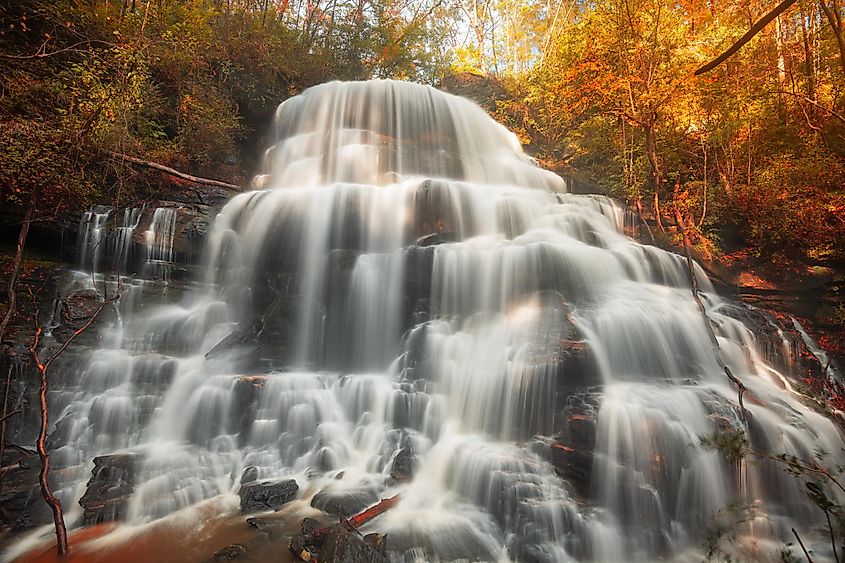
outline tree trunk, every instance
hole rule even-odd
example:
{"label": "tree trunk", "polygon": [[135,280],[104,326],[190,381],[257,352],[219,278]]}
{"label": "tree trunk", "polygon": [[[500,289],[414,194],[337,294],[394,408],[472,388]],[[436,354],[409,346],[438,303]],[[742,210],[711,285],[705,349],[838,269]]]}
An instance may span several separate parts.
{"label": "tree trunk", "polygon": [[662,220],[659,203],[659,195],[664,179],[664,171],[657,150],[656,134],[654,125],[647,125],[645,128],[645,148],[647,157],[650,165],[654,189],[654,202],[653,200],[655,218],[661,231],[665,232]]}
{"label": "tree trunk", "polygon": [[63,510],[60,500],[54,494],[49,482],[50,457],[46,443],[49,425],[49,419],[47,399],[48,387],[48,370],[52,364],[71,344],[76,338],[89,329],[105,308],[119,298],[122,292],[119,281],[117,292],[111,297],[104,296],[103,300],[94,313],[66,340],[59,347],[46,361],[42,361],[38,350],[43,332],[43,328],[39,323],[40,311],[36,304],[34,319],[36,326],[33,342],[29,350],[40,376],[39,397],[40,419],[40,429],[36,447],[41,463],[41,469],[39,475],[39,481],[43,498],[50,507],[53,514],[58,553],[62,557],[68,552],[67,528],[64,521]]}
{"label": "tree trunk", "polygon": [[807,97],[812,100],[815,100],[815,67],[813,57],[813,51],[811,45],[808,31],[806,27],[806,21],[807,15],[804,8],[804,2],[799,2],[800,18],[800,25],[804,54],[804,72],[807,79]]}
{"label": "tree trunk", "polygon": [[777,108],[778,118],[781,125],[785,125],[787,116],[783,91],[785,90],[786,76],[786,67],[785,63],[781,23],[781,18],[778,16],[775,20],[775,33],[777,57],[778,81],[778,89]]}
{"label": "tree trunk", "polygon": [[673,211],[678,228],[682,237],[685,253],[691,292],[701,316],[710,340],[716,361],[730,381],[736,386],[738,394],[738,401],[742,418],[746,419],[746,411],[744,405],[743,397],[747,389],[741,381],[737,379],[722,358],[719,344],[705,307],[700,297],[691,252],[691,240],[687,226],[677,206],[673,205]]}
{"label": "tree trunk", "polygon": [[[41,463],[41,469],[39,473],[39,482],[43,498],[52,511],[58,552],[61,558],[67,553],[68,549],[67,531],[63,516],[63,509],[60,500],[55,496],[49,483],[50,458],[46,445],[49,424],[47,400],[48,385],[47,380],[47,369],[48,365],[41,362],[37,351],[43,331],[42,326],[37,326],[31,352],[40,376],[39,395],[40,419],[40,429],[36,447]],[[38,312],[36,308],[36,324],[38,324]]]}
{"label": "tree trunk", "polygon": [[820,0],[820,5],[830,25],[835,37],[838,46],[840,62],[844,77],[845,75],[845,24],[843,24],[841,11],[838,0],[832,0],[829,6],[825,0]]}

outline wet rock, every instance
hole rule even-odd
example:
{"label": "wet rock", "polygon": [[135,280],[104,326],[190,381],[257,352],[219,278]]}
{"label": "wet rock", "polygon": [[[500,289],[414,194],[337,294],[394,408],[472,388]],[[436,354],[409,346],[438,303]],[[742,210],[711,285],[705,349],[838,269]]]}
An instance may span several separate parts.
{"label": "wet rock", "polygon": [[320,523],[316,519],[306,517],[302,520],[301,525],[301,531],[302,535],[308,536],[312,534],[321,527]]}
{"label": "wet rock", "polygon": [[359,563],[363,562],[376,563],[386,563],[387,559],[384,554],[366,542],[355,532],[351,531],[344,526],[337,526],[328,536],[319,551],[319,562],[324,563]]}
{"label": "wet rock", "polygon": [[385,545],[386,535],[378,533],[371,533],[366,535],[363,539],[366,544],[378,550],[382,548]]}
{"label": "wet rock", "polygon": [[242,446],[249,442],[250,434],[254,417],[254,409],[263,388],[268,379],[268,376],[260,374],[239,377],[234,383],[234,399],[232,407],[232,416],[238,430],[238,436],[239,444]]}
{"label": "wet rock", "polygon": [[173,209],[175,213],[175,220],[172,243],[173,261],[180,263],[191,263],[198,259],[204,245],[205,238],[209,230],[211,222],[216,212],[211,206],[200,204],[183,204],[173,201],[158,201],[143,210],[139,219],[137,227],[133,233],[134,254],[141,260],[148,242],[147,238],[152,225],[156,209]]}
{"label": "wet rock", "polygon": [[251,330],[236,329],[220,341],[205,354],[205,358],[209,360],[224,359],[231,367],[230,369],[240,370],[249,369],[255,366],[260,354],[260,347],[256,339],[255,333]]}
{"label": "wet rock", "polygon": [[466,224],[470,219],[469,214],[464,214],[463,210],[467,206],[466,195],[461,191],[457,190],[454,184],[448,181],[430,178],[423,181],[417,189],[415,194],[413,222],[411,226],[414,239],[419,239],[432,234],[449,233],[472,232],[471,225]]}
{"label": "wet rock", "polygon": [[454,242],[459,241],[459,236],[453,232],[437,232],[439,233],[434,233],[418,238],[415,244],[420,247],[425,247]]}
{"label": "wet rock", "polygon": [[148,354],[135,357],[132,367],[131,382],[136,388],[148,391],[157,392],[170,386],[175,375],[176,367],[176,361],[172,358],[158,354]]}
{"label": "wet rock", "polygon": [[[66,294],[61,290],[57,292],[59,310],[57,315],[53,315],[53,321],[58,316],[59,323],[52,331],[53,336],[60,342],[66,341],[84,326],[90,319],[96,315],[98,324],[111,318],[112,310],[107,306],[100,311],[103,304],[103,297],[98,291],[91,288],[72,290]],[[98,340],[97,330],[86,330],[75,337],[74,342],[75,346],[96,344]]]}
{"label": "wet rock", "polygon": [[255,466],[249,466],[244,469],[240,481],[241,485],[252,483],[258,480],[258,468]]}
{"label": "wet rock", "polygon": [[177,185],[167,197],[168,200],[185,204],[200,205],[215,207],[224,205],[235,194],[232,190],[225,188],[213,186],[205,186]]}
{"label": "wet rock", "polygon": [[346,490],[324,490],[317,493],[312,499],[311,506],[330,514],[345,517],[350,517],[360,512],[379,501],[379,495],[377,489],[373,487],[365,487],[361,488]]}
{"label": "wet rock", "polygon": [[392,462],[390,474],[393,479],[400,482],[412,479],[415,467],[415,460],[412,450],[408,447],[404,447],[398,451],[394,457]]}
{"label": "wet rock", "polygon": [[61,302],[63,319],[70,327],[77,328],[80,326],[94,315],[102,302],[102,297],[98,291],[92,288],[77,291],[70,294],[63,298]]}
{"label": "wet rock", "polygon": [[259,328],[256,338],[258,345],[261,365],[274,366],[287,364],[291,354],[291,346],[295,339],[294,328],[301,312],[301,299],[288,294],[292,289],[287,285],[292,282],[283,276],[274,283],[274,288],[264,288],[258,293],[254,292],[253,316],[257,319],[255,326]]}
{"label": "wet rock", "polygon": [[600,379],[599,368],[586,341],[561,339],[558,354],[558,360],[560,368],[558,379],[558,392],[562,398],[566,398],[574,391],[580,390],[598,384]]}
{"label": "wet rock", "polygon": [[3,452],[2,465],[4,471],[0,496],[0,533],[4,530],[19,532],[49,523],[52,518],[51,511],[42,498],[38,480],[41,464],[36,452],[25,448],[7,444]]}
{"label": "wet rock", "polygon": [[431,289],[435,247],[431,246],[410,246],[407,251],[406,258],[406,273],[405,277],[406,287],[406,295],[416,298],[423,298],[429,295],[427,291]]}
{"label": "wet rock", "polygon": [[246,523],[260,532],[269,535],[273,532],[275,527],[272,522],[262,518],[252,517],[254,518],[247,518]]}
{"label": "wet rock", "polygon": [[238,560],[249,554],[246,546],[239,544],[232,544],[221,549],[214,553],[210,560],[211,563],[216,562]]}
{"label": "wet rock", "polygon": [[125,515],[128,501],[134,489],[136,468],[140,460],[140,454],[134,453],[121,453],[94,458],[94,468],[85,493],[79,501],[84,511],[83,517],[87,525],[122,519]]}
{"label": "wet rock", "polygon": [[588,496],[589,490],[598,414],[602,397],[597,393],[583,393],[570,396],[562,412],[560,430],[554,438],[549,440],[541,439],[539,450],[546,455],[558,474],[568,481],[580,495]]}
{"label": "wet rock", "polygon": [[245,485],[241,486],[239,493],[241,513],[271,510],[277,510],[296,496],[299,488],[297,482],[292,479],[278,481],[270,481]]}

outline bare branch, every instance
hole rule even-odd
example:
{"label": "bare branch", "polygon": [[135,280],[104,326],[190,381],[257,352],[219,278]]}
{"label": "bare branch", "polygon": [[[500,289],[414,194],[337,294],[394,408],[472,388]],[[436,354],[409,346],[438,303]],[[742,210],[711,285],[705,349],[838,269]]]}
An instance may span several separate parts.
{"label": "bare branch", "polygon": [[194,176],[155,162],[141,159],[120,153],[107,151],[111,156],[117,159],[128,163],[153,169],[178,178],[197,184],[223,188],[229,190],[242,191],[242,187],[237,185],[217,180]]}
{"label": "bare branch", "polygon": [[725,51],[717,57],[694,72],[696,76],[703,74],[712,70],[729,58],[748,42],[767,25],[796,2],[796,0],[783,0],[782,2],[755,22],[750,29]]}
{"label": "bare branch", "polygon": [[720,347],[709,317],[699,295],[690,246],[691,248],[689,233],[683,217],[677,207],[673,204],[673,210],[677,226],[682,235],[686,257],[687,268],[691,284],[691,291],[705,325],[706,330],[711,341],[715,357],[717,362],[731,382],[737,387],[738,395],[738,401],[742,414],[745,419],[746,408],[745,410],[743,399],[744,394],[747,390],[746,386],[734,375],[721,356]]}
{"label": "bare branch", "polygon": [[89,45],[96,43],[106,46],[114,46],[114,44],[106,42],[94,40],[89,40],[81,41],[69,46],[49,52],[46,51],[46,47],[51,38],[47,38],[38,48],[35,53],[28,55],[13,55],[0,53],[0,57],[15,60],[25,60],[45,58],[67,52],[86,52],[86,50],[78,48],[83,45]]}

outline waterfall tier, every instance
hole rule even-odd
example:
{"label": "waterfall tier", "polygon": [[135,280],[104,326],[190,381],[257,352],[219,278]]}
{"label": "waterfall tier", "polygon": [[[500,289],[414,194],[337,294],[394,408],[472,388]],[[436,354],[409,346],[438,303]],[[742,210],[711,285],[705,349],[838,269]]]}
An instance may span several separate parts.
{"label": "waterfall tier", "polygon": [[[739,462],[701,445],[701,437],[717,431],[744,430],[754,451],[809,459],[822,450],[841,463],[843,436],[834,424],[809,406],[764,352],[734,306],[718,297],[700,266],[695,273],[724,361],[748,389],[743,417],[735,388],[723,373],[692,294],[684,258],[636,241],[637,221],[609,197],[568,194],[564,180],[538,167],[522,152],[515,137],[471,102],[427,87],[391,81],[323,84],[283,103],[276,114],[275,140],[253,190],[233,197],[216,219],[206,247],[203,282],[176,301],[164,286],[157,305],[126,297],[75,386],[55,390],[50,399],[61,412],[54,435],[53,466],[63,501],[69,506],[82,496],[93,456],[127,450],[141,456],[127,515],[132,523],[145,523],[218,495],[236,492],[245,467],[261,479],[295,478],[304,501],[334,498],[363,508],[383,497],[401,494],[400,504],[371,524],[389,537],[388,554],[393,560],[644,561],[693,557],[713,523],[743,502],[749,508],[733,527],[741,545],[777,550],[796,527],[822,558],[828,542],[812,531],[825,515],[807,499],[803,483],[766,459]],[[174,218],[169,210],[156,210],[138,240],[146,250],[147,277],[163,277],[158,265],[172,261]],[[103,215],[91,214],[83,245],[83,269],[97,268]],[[412,480],[395,478],[399,459],[413,471]],[[138,218],[129,212],[123,223],[135,230]],[[116,253],[127,244],[117,236]]]}

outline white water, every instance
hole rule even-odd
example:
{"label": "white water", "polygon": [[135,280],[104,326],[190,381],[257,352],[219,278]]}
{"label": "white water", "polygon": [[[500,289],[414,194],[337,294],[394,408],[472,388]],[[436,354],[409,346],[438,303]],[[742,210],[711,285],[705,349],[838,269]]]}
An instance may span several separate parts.
{"label": "white water", "polygon": [[[824,515],[805,498],[802,482],[769,463],[733,463],[699,445],[699,437],[717,428],[746,428],[754,449],[809,458],[819,449],[841,458],[842,436],[833,423],[810,408],[757,351],[753,333],[727,314],[702,270],[696,271],[726,364],[747,387],[748,423],[741,418],[736,391],[720,368],[690,291],[685,262],[678,256],[630,239],[631,216],[607,197],[566,195],[562,179],[535,166],[521,151],[515,137],[466,100],[413,84],[374,81],[321,85],[283,103],[276,114],[276,139],[254,191],[235,196],[218,216],[208,244],[205,287],[176,303],[144,308],[138,299],[122,299],[120,314],[73,388],[57,391],[51,399],[63,409],[54,458],[64,502],[70,506],[82,494],[92,456],[131,448],[146,455],[128,516],[137,525],[237,488],[242,468],[256,465],[262,478],[294,477],[305,495],[322,489],[381,497],[401,493],[402,502],[371,525],[389,536],[393,557],[414,553],[426,560],[615,561],[687,558],[701,546],[704,529],[733,502],[748,500],[756,517],[735,527],[741,544],[782,546],[796,526],[822,559],[827,543],[812,529]],[[173,261],[174,215],[158,211],[146,236],[147,264]],[[583,477],[557,473],[548,461],[550,436],[565,447],[582,450]],[[237,347],[205,356],[233,330],[258,330],[262,348],[257,354]],[[401,448],[411,448],[416,462],[416,478],[400,485],[389,480],[391,461]],[[575,365],[565,359],[577,348],[586,348],[591,360]],[[589,420],[587,438],[576,438],[575,423]],[[91,240],[99,240],[100,216],[91,216]],[[148,268],[147,277],[167,277],[164,271]],[[83,266],[96,251],[84,247]]]}

